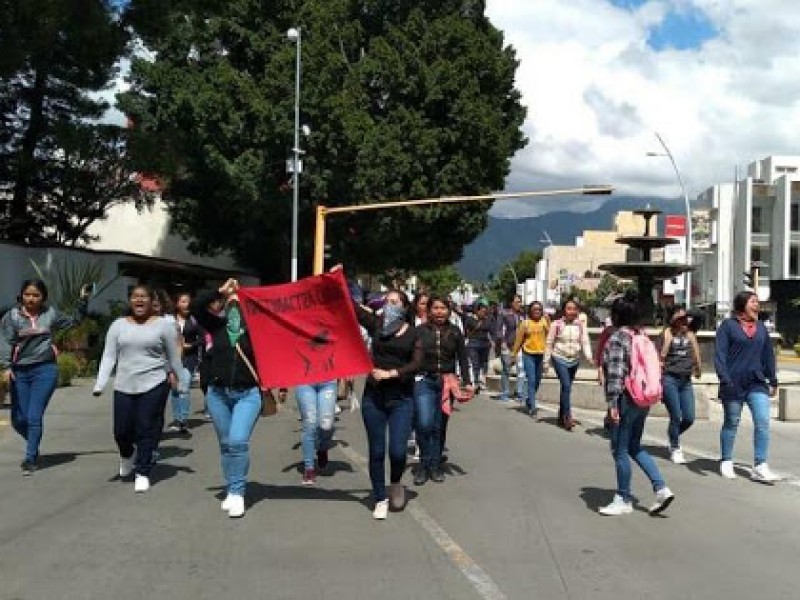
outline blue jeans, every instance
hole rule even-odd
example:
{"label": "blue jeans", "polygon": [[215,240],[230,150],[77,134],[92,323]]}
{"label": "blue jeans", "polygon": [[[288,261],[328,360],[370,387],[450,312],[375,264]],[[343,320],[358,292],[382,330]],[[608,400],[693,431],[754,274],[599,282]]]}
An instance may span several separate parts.
{"label": "blue jeans", "polygon": [[626,501],[630,502],[632,498],[631,487],[632,472],[629,457],[633,458],[649,479],[655,492],[667,486],[658,468],[650,455],[641,446],[641,441],[649,408],[640,407],[627,398],[622,399],[620,409],[620,422],[611,427],[611,448],[616,470],[617,486],[617,493]]}
{"label": "blue jeans", "polygon": [[191,406],[191,401],[190,390],[193,374],[188,368],[184,368],[177,374],[179,382],[178,388],[170,392],[171,403],[173,415],[173,419],[178,422],[185,423],[189,417]]}
{"label": "blue jeans", "polygon": [[165,381],[148,391],[137,394],[130,394],[115,390],[113,402],[113,423],[114,435],[121,457],[129,458],[135,453],[135,472],[148,477],[155,461],[153,455],[158,447],[163,427],[163,416],[169,389]]}
{"label": "blue jeans", "polygon": [[11,417],[12,425],[18,434],[26,440],[25,460],[31,462],[36,460],[38,456],[40,443],[43,435],[43,415],[56,388],[58,377],[57,366],[55,362],[46,362],[25,366],[14,366],[12,370],[14,379],[11,386]]}
{"label": "blue jeans", "polygon": [[[500,356],[502,369],[501,371],[500,392],[500,398],[505,399],[509,396],[510,390],[510,377],[511,369],[514,359],[508,351],[503,351]],[[518,358],[516,366],[517,367],[516,386],[516,396],[521,399],[525,397],[525,384],[526,374],[523,365],[522,360]]]}
{"label": "blue jeans", "polygon": [[206,396],[207,406],[216,431],[220,448],[222,470],[229,494],[244,495],[246,486],[246,479],[249,467],[249,442],[252,432],[261,410],[261,399],[259,390],[255,387],[243,390],[219,387],[210,385]]}
{"label": "blue jeans", "polygon": [[413,392],[402,385],[384,384],[379,386],[367,384],[364,390],[362,402],[362,416],[367,434],[369,453],[369,472],[373,490],[374,501],[378,502],[387,499],[385,479],[385,459],[387,447],[386,437],[388,428],[388,447],[390,466],[390,483],[398,483],[405,469],[407,442],[411,431],[414,411]]}
{"label": "blue jeans", "polygon": [[768,458],[769,442],[770,402],[768,395],[762,392],[749,392],[744,401],[723,401],[724,417],[724,422],[720,433],[721,459],[725,461],[733,460],[733,454],[734,444],[743,406],[746,403],[750,409],[754,426],[753,438],[754,444],[754,465],[758,465],[767,462]]}
{"label": "blue jeans", "polygon": [[528,393],[526,401],[528,408],[536,411],[536,396],[541,382],[543,371],[543,354],[530,354],[522,351],[522,362],[528,389]]}
{"label": "blue jeans", "polygon": [[571,388],[577,372],[578,367],[578,363],[570,364],[566,363],[555,357],[552,357],[551,361],[560,383],[559,419],[565,419],[571,416]]}
{"label": "blue jeans", "polygon": [[315,454],[317,450],[329,450],[334,431],[335,411],[337,395],[337,381],[330,381],[311,385],[304,385],[296,387],[296,397],[302,421],[301,443],[305,469],[313,469],[315,465]]}
{"label": "blue jeans", "polygon": [[439,465],[442,454],[442,435],[444,416],[442,409],[442,377],[435,375],[426,375],[420,380],[415,382],[414,391],[415,422],[416,438],[420,448],[420,465],[426,469],[431,469]]}
{"label": "blue jeans", "polygon": [[668,411],[670,418],[668,429],[668,437],[671,449],[676,449],[680,447],[680,435],[693,425],[695,418],[695,400],[691,378],[665,374],[663,380],[663,401]]}

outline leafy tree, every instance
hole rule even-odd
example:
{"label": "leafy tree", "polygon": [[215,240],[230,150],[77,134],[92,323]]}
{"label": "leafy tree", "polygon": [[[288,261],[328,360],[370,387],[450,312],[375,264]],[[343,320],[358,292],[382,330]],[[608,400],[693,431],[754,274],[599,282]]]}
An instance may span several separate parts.
{"label": "leafy tree", "polygon": [[97,122],[109,105],[93,95],[107,88],[116,75],[116,62],[125,50],[127,37],[124,25],[102,0],[41,0],[34,2],[0,1],[0,238],[20,243],[52,242],[75,245],[91,240],[86,230],[93,221],[103,218],[111,205],[132,200],[142,204],[148,200],[130,174],[124,130]]}
{"label": "leafy tree", "polygon": [[597,304],[603,304],[610,295],[623,293],[628,289],[634,286],[635,284],[623,280],[611,274],[606,273],[603,276],[594,294]]}
{"label": "leafy tree", "polygon": [[[486,17],[484,0],[274,0],[266,10],[263,0],[134,0],[127,14],[151,55],[133,59],[130,91],[121,97],[122,104],[157,150],[146,152],[149,168],[163,175],[168,186],[165,196],[177,231],[189,239],[194,250],[210,253],[231,249],[239,260],[273,279],[286,278],[289,260],[291,189],[284,165],[293,145],[295,46],[285,38],[289,27],[302,28],[301,122],[313,131],[302,143],[305,152],[300,194],[301,267],[309,264],[315,203],[337,206],[386,200],[484,193],[502,188],[512,154],[526,143],[520,128],[526,114],[513,83],[517,64],[514,53]],[[429,208],[395,209],[329,218],[328,234],[345,263],[376,272],[391,267],[430,268],[455,262],[466,244],[486,226],[489,202],[469,205],[442,204]]]}
{"label": "leafy tree", "polygon": [[421,284],[421,287],[433,293],[441,294],[447,296],[459,287],[463,280],[456,268],[452,264],[438,269],[422,271],[418,273],[418,278]]}
{"label": "leafy tree", "polygon": [[517,282],[522,283],[527,279],[535,277],[537,264],[541,258],[540,252],[529,250],[524,250],[513,260],[503,265],[495,277],[491,277],[490,288],[493,292],[490,296],[504,302],[510,302],[517,293],[516,286]]}

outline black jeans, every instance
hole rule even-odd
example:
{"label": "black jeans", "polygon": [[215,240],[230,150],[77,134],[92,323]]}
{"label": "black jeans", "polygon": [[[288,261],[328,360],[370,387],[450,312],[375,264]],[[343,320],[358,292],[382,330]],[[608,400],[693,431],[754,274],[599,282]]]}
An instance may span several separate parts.
{"label": "black jeans", "polygon": [[165,382],[145,392],[137,394],[129,394],[115,390],[113,411],[114,425],[114,435],[121,457],[128,458],[136,451],[135,472],[148,477],[153,464],[153,453],[158,447],[164,423],[164,413],[169,391],[169,385]]}

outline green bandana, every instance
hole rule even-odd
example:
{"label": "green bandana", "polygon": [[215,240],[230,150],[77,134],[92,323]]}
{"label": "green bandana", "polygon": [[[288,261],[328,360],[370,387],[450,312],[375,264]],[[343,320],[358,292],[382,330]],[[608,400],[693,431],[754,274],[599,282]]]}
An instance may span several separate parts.
{"label": "green bandana", "polygon": [[226,330],[231,346],[235,346],[244,332],[243,324],[240,310],[237,303],[231,303],[228,308],[227,313],[227,321]]}

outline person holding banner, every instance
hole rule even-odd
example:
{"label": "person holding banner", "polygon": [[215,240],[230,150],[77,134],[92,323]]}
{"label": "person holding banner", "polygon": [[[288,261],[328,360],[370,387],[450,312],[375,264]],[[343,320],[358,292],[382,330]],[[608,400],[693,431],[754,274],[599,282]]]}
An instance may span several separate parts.
{"label": "person holding banner", "polygon": [[470,395],[473,391],[464,337],[458,327],[449,321],[450,309],[446,298],[433,294],[429,299],[427,320],[416,328],[423,351],[423,361],[420,374],[416,376],[414,390],[416,431],[421,451],[420,463],[414,475],[414,485],[421,486],[429,479],[437,483],[445,481],[441,466],[444,441],[450,410],[450,392],[444,392],[448,379],[456,381],[456,364],[460,364],[460,373]]}
{"label": "person holding banner", "polygon": [[[242,517],[245,512],[245,492],[250,459],[249,450],[250,438],[261,410],[261,395],[253,366],[255,362],[252,346],[239,305],[237,293],[239,285],[235,279],[228,279],[217,291],[199,295],[191,304],[191,314],[196,320],[214,339],[207,360],[208,387],[206,401],[219,442],[223,475],[226,481],[227,494],[220,507],[232,518]],[[220,297],[225,303],[222,313],[212,313],[209,307]]]}
{"label": "person holding banner", "polygon": [[[393,290],[386,294],[382,315],[378,315],[356,303],[356,311],[359,322],[368,330],[372,339],[372,352],[373,369],[366,382],[362,402],[362,415],[367,434],[369,451],[369,470],[375,504],[372,517],[383,521],[387,516],[390,500],[392,509],[401,511],[405,504],[405,488],[400,482],[406,466],[406,448],[412,425],[414,410],[414,375],[422,365],[422,346],[418,339],[416,329],[408,324],[406,318],[409,302],[403,291]],[[385,464],[387,429],[389,439],[388,448],[390,466],[390,483],[388,497],[385,480]]]}

